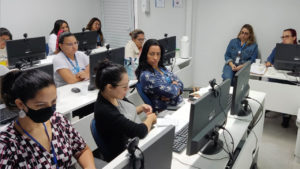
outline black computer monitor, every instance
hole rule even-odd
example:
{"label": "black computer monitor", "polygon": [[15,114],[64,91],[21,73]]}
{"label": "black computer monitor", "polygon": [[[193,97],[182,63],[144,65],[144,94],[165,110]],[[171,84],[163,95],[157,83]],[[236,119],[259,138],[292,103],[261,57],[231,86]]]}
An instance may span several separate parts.
{"label": "black computer monitor", "polygon": [[19,69],[25,66],[31,66],[34,64],[38,63],[38,61],[46,58],[46,42],[45,37],[37,37],[35,38],[30,38],[15,40],[7,41],[6,45],[7,49],[7,53],[8,61],[9,68],[19,68]]}
{"label": "black computer monitor", "polygon": [[89,63],[90,69],[90,83],[88,89],[90,90],[94,90],[95,88],[95,80],[97,68],[98,63],[104,60],[105,59],[107,59],[117,64],[124,65],[124,61],[125,49],[124,47],[120,47],[120,48],[113,49],[97,53],[93,54],[90,55],[90,60],[89,58],[90,64]]}
{"label": "black computer monitor", "polygon": [[237,72],[233,78],[233,83],[232,81],[233,87],[232,101],[231,108],[231,115],[246,116],[250,114],[251,112],[248,106],[248,102],[246,99],[249,93],[250,87],[248,82],[249,82],[251,63],[250,61],[249,61],[244,64],[243,68],[242,68]]}
{"label": "black computer monitor", "polygon": [[229,97],[230,81],[228,78],[215,88],[215,92],[211,90],[199,99],[191,103],[190,116],[188,132],[188,137],[186,153],[188,155],[192,155],[198,153],[199,151],[204,154],[210,155],[215,154],[221,151],[223,146],[223,141],[219,140],[218,133],[219,126],[223,126],[226,121],[228,112],[230,107],[227,104]]}
{"label": "black computer monitor", "polygon": [[276,69],[283,70],[288,70],[293,71],[286,74],[293,76],[300,77],[300,45],[294,44],[279,44],[279,42],[276,46],[276,51],[274,61],[274,66]]}
{"label": "black computer monitor", "polygon": [[97,46],[97,32],[95,31],[86,31],[84,32],[74,33],[74,35],[79,43],[78,48],[79,51],[89,51],[96,48]]}
{"label": "black computer monitor", "polygon": [[164,65],[166,65],[166,66],[171,64],[171,59],[174,58],[175,58],[176,50],[176,36],[172,36],[170,37],[166,37],[157,41],[163,46],[164,51],[163,62],[164,60]]}
{"label": "black computer monitor", "polygon": [[[172,155],[172,149],[174,137],[175,127],[173,126],[168,126],[161,132],[159,134],[144,145],[139,148],[143,151],[144,161],[144,169],[170,169],[171,167]],[[112,161],[110,162],[115,166],[109,166],[115,169],[133,169],[132,164],[130,160],[129,155],[128,155],[121,159],[117,157]]]}
{"label": "black computer monitor", "polygon": [[51,64],[39,65],[31,67],[24,69],[21,70],[24,71],[25,71],[33,69],[37,69],[44,72],[48,74],[52,77],[54,77],[54,70],[52,62]]}

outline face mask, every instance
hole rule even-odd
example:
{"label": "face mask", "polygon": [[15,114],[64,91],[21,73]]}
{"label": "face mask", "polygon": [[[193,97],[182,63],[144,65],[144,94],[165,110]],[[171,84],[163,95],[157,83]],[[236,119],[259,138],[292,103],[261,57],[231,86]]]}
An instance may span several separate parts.
{"label": "face mask", "polygon": [[26,105],[27,109],[28,107],[28,112],[26,112],[26,115],[30,117],[30,119],[31,119],[36,123],[43,123],[50,119],[53,114],[54,113],[56,109],[56,105],[55,104],[50,107],[43,108],[38,110],[34,110],[30,108]]}

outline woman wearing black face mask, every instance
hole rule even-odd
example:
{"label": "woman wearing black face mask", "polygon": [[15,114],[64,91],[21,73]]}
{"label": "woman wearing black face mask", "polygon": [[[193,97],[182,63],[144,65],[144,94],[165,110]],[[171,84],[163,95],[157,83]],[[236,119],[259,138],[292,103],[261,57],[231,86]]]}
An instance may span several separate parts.
{"label": "woman wearing black face mask", "polygon": [[15,71],[6,74],[2,80],[2,84],[1,95],[7,107],[12,108],[16,108],[20,110],[19,116],[16,121],[13,121],[0,132],[0,168],[69,168],[72,162],[71,157],[75,157],[83,168],[95,168],[92,152],[78,133],[64,117],[55,111],[56,97],[56,87],[52,78],[46,73],[36,70],[30,70],[25,72]]}

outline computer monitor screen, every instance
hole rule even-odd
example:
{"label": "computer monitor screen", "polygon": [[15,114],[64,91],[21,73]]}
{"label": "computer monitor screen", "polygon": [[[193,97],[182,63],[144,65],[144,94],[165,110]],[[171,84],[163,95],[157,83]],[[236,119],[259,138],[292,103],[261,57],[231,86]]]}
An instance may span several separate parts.
{"label": "computer monitor screen", "polygon": [[[144,169],[170,169],[171,167],[172,155],[172,149],[174,137],[175,127],[173,126],[168,126],[161,132],[155,137],[139,148],[142,150],[144,158]],[[123,169],[129,169],[133,168],[128,154],[127,156],[126,156],[122,158],[117,157],[106,166],[106,168]]]}
{"label": "computer monitor screen", "polygon": [[[223,126],[227,118],[227,115],[230,107],[227,104],[229,97],[230,81],[228,78],[215,88],[215,92],[211,90],[203,96],[201,96],[199,100],[192,102],[190,112],[190,116],[188,132],[188,137],[186,153],[188,155],[192,155],[198,153],[199,151],[203,153],[208,155],[215,154],[221,151],[223,146],[223,142],[218,139],[218,126]],[[211,138],[214,137],[214,139]]]}
{"label": "computer monitor screen", "polygon": [[54,71],[53,64],[47,64],[45,65],[39,65],[31,67],[25,69],[21,69],[24,71],[33,69],[37,69],[47,73],[52,77],[54,76]]}
{"label": "computer monitor screen", "polygon": [[283,70],[287,70],[294,71],[287,74],[290,74],[288,75],[300,77],[300,45],[294,44],[277,44],[276,47],[276,51],[274,61],[274,66],[276,69]]}
{"label": "computer monitor screen", "polygon": [[88,31],[84,32],[74,33],[74,35],[79,43],[78,48],[79,51],[86,51],[94,49],[97,47],[97,32],[95,31]]}
{"label": "computer monitor screen", "polygon": [[233,78],[233,92],[232,96],[231,113],[232,115],[245,116],[249,114],[250,112],[250,110],[248,108],[247,100],[245,100],[249,93],[250,87],[248,81],[249,83],[250,70],[251,66],[251,62],[249,61],[244,64],[243,68],[242,68],[237,72]]}
{"label": "computer monitor screen", "polygon": [[90,79],[89,90],[94,90],[95,88],[95,79],[96,75],[97,67],[98,64],[105,59],[107,59],[117,64],[124,65],[124,61],[125,49],[124,47],[120,47],[120,48],[113,49],[106,51],[101,52],[93,54],[90,55],[90,75]]}
{"label": "computer monitor screen", "polygon": [[170,65],[171,63],[171,58],[175,58],[176,50],[176,36],[171,36],[173,37],[168,37],[158,40],[159,43],[163,46],[164,52],[164,65]]}
{"label": "computer monitor screen", "polygon": [[45,37],[38,37],[34,38],[30,38],[15,40],[7,41],[6,48],[7,46],[7,50],[8,62],[9,68],[21,68],[25,66],[31,66],[36,63],[38,63],[38,61],[46,58],[46,42]]}

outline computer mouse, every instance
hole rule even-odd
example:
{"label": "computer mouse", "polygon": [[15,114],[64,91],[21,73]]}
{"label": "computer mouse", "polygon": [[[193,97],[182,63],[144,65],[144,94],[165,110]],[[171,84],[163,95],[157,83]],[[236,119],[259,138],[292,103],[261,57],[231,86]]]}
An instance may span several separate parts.
{"label": "computer mouse", "polygon": [[71,91],[75,93],[79,93],[80,91],[80,89],[76,87],[72,88]]}

